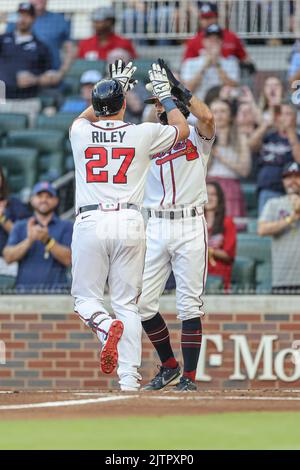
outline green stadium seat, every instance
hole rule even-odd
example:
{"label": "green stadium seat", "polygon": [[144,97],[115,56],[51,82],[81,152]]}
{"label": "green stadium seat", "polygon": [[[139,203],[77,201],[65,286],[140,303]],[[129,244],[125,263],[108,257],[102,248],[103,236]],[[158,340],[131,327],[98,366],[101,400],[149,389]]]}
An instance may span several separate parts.
{"label": "green stadium seat", "polygon": [[231,291],[239,293],[245,292],[244,293],[255,290],[256,285],[255,284],[255,270],[256,264],[254,260],[246,257],[238,256],[235,259],[232,272],[231,287]]}
{"label": "green stadium seat", "polygon": [[66,172],[73,171],[75,169],[73,156],[74,155],[70,154],[66,156],[65,157],[65,170]]}
{"label": "green stadium seat", "polygon": [[5,135],[10,131],[14,130],[18,130],[27,128],[28,124],[28,118],[26,114],[10,113],[0,113],[0,131],[1,135]]}
{"label": "green stadium seat", "polygon": [[210,275],[210,273],[207,277],[207,279],[205,289],[205,294],[210,294],[223,293],[224,289],[224,287],[223,278],[220,276]]}
{"label": "green stadium seat", "polygon": [[138,80],[145,83],[149,82],[149,77],[148,72],[153,62],[153,59],[138,59],[134,61],[134,62],[137,68],[137,70],[135,73],[134,77]]}
{"label": "green stadium seat", "polygon": [[56,130],[60,130],[64,131],[67,136],[70,127],[74,119],[78,118],[78,113],[71,113],[59,112],[52,116],[49,116],[42,114],[39,115],[36,122],[36,127],[39,129]]}
{"label": "green stadium seat", "polygon": [[38,179],[46,179],[52,181],[64,173],[64,156],[65,134],[62,130],[57,130],[31,129],[26,131],[13,131],[8,134],[7,142],[8,146],[21,146],[36,149],[39,153],[37,170],[38,168]]}
{"label": "green stadium seat", "polygon": [[16,279],[16,278],[12,276],[0,275],[0,292],[5,293],[5,291],[13,289],[15,287]]}
{"label": "green stadium seat", "polygon": [[256,293],[271,293],[272,278],[271,269],[272,265],[271,256],[271,237],[261,237],[256,234],[248,233],[242,233],[237,236],[238,243],[237,244],[237,256],[249,258],[255,262],[256,270]]}
{"label": "green stadium seat", "polygon": [[257,201],[256,184],[252,183],[242,183],[241,187],[245,198],[247,216],[252,217],[257,217],[258,212],[257,211],[258,203]]}
{"label": "green stadium seat", "polygon": [[8,185],[12,193],[16,194],[20,194],[21,191],[25,189],[31,189],[37,180],[37,169],[38,151],[34,149],[18,147],[12,147],[0,149],[0,163],[3,167],[8,180]]}

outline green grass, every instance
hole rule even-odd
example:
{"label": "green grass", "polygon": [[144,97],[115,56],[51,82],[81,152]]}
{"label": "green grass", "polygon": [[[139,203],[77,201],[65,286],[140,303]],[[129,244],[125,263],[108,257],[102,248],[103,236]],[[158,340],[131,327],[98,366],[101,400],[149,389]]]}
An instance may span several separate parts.
{"label": "green grass", "polygon": [[155,417],[137,417],[102,419],[46,420],[24,420],[0,421],[0,449],[116,449],[121,450],[144,449],[156,450],[165,449],[175,450],[186,449],[300,449],[300,413],[293,412],[263,413],[247,412],[189,416]]}

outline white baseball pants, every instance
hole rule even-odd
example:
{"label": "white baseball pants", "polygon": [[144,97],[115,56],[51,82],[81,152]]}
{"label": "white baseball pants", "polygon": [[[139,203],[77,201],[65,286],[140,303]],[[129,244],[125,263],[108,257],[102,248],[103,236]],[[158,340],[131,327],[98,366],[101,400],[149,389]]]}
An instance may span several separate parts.
{"label": "white baseball pants", "polygon": [[207,228],[204,215],[196,215],[198,216],[175,220],[153,218],[149,219],[147,227],[147,246],[142,294],[139,301],[139,311],[143,321],[153,318],[159,310],[159,300],[172,269],[176,282],[176,304],[178,314],[177,318],[183,321],[205,315],[202,309],[203,304],[202,297],[207,275],[207,258],[208,254],[207,237]]}
{"label": "white baseball pants", "polygon": [[104,290],[107,281],[111,298],[111,305],[116,317],[124,323],[124,333],[118,345],[119,360],[117,372],[120,380],[121,387],[134,386],[139,386],[137,381],[141,378],[137,371],[141,363],[141,326],[140,317],[138,313],[137,300],[141,292],[145,253],[145,239],[144,222],[140,212],[130,209],[111,212],[104,212],[97,210],[85,212],[77,216],[74,227],[72,245],[72,273],[73,277],[72,294],[75,299],[75,310],[87,322],[95,312],[101,312],[108,316],[104,303]]}

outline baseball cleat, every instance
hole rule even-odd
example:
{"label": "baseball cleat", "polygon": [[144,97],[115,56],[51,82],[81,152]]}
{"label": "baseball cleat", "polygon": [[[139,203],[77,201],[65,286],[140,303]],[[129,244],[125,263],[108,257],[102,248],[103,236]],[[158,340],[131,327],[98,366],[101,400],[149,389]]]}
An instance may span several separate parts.
{"label": "baseball cleat", "polygon": [[103,373],[107,374],[111,374],[115,369],[117,365],[118,359],[118,353],[117,346],[123,334],[124,326],[122,322],[118,320],[114,320],[111,325],[108,331],[106,341],[105,339],[104,345],[101,351],[100,358],[101,369]]}
{"label": "baseball cleat", "polygon": [[180,366],[178,365],[179,366],[174,369],[175,368],[169,368],[162,366],[160,366],[158,374],[147,384],[141,389],[144,391],[156,391],[160,390],[169,385],[173,385],[177,383],[179,378],[181,374]]}
{"label": "baseball cleat", "polygon": [[183,376],[180,379],[179,383],[174,387],[173,386],[172,391],[179,392],[186,391],[190,392],[197,391],[197,387],[194,381],[193,382],[190,378]]}

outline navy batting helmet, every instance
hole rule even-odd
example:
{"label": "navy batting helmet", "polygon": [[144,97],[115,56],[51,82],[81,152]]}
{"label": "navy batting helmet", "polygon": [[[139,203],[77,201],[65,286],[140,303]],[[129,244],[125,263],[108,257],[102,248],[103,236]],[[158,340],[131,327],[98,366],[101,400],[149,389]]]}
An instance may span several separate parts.
{"label": "navy batting helmet", "polygon": [[103,79],[96,84],[92,92],[92,103],[95,113],[96,117],[103,116],[108,116],[116,114],[120,111],[123,105],[125,97],[121,83],[117,80],[113,79]]}

